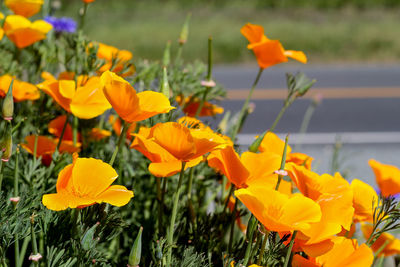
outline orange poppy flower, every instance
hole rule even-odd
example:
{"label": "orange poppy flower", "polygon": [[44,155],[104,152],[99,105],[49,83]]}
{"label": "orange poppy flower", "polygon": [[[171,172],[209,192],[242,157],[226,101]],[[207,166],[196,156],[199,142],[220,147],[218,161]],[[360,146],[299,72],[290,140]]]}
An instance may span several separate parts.
{"label": "orange poppy flower", "polygon": [[43,20],[39,20],[31,22],[26,18],[22,16],[16,15],[8,15],[5,20],[3,29],[8,38],[19,48],[24,48],[31,45],[36,42],[42,40],[46,38],[46,34],[52,29],[52,25],[48,23]]}
{"label": "orange poppy flower", "polygon": [[396,166],[383,164],[375,160],[372,159],[368,162],[374,172],[377,183],[383,196],[396,195],[394,194],[400,193],[400,171]]}
{"label": "orange poppy flower", "polygon": [[98,141],[108,137],[111,136],[111,132],[107,130],[96,128],[92,128],[89,134],[90,138],[96,141]]}
{"label": "orange poppy flower", "polygon": [[267,38],[264,34],[264,30],[262,26],[248,23],[241,28],[241,33],[247,38],[250,43],[247,47],[254,52],[258,62],[260,68],[266,68],[280,63],[287,62],[289,57],[303,63],[307,63],[307,59],[305,55],[302,51],[285,50],[279,40],[271,40]]}
{"label": "orange poppy flower", "polygon": [[[118,48],[108,45],[102,43],[98,43],[97,58],[105,60],[105,64],[100,67],[99,72],[102,73],[108,70],[118,74],[123,77],[125,77],[133,74],[135,70],[134,66],[128,64],[133,57],[131,52],[126,50],[119,50]],[[124,71],[125,67],[128,69]]]}
{"label": "orange poppy flower", "polygon": [[[212,151],[207,158],[208,164],[211,167],[223,173],[228,179],[232,183],[238,188],[245,188],[252,185],[261,185],[269,188],[274,189],[277,183],[278,175],[273,173],[280,168],[281,157],[274,154],[266,153],[260,153],[244,152],[240,157],[234,150],[232,146],[228,146],[225,148],[220,150]],[[290,195],[291,193],[291,183],[282,180],[279,189],[280,192]]]}
{"label": "orange poppy flower", "polygon": [[294,254],[296,255],[293,255],[292,263],[292,267],[320,267],[321,265],[317,263],[316,262],[315,258],[309,258],[307,259],[302,256],[298,254]]}
{"label": "orange poppy flower", "polygon": [[98,116],[111,107],[111,106],[104,95],[99,77],[92,77],[87,79],[81,76],[78,79],[77,83],[73,80],[56,80],[45,74],[46,80],[40,84],[38,84],[38,87],[53,98],[60,106],[68,112],[70,112],[77,117],[83,119],[90,119]]}
{"label": "orange poppy flower", "polygon": [[[13,88],[13,98],[15,102],[19,102],[27,100],[36,100],[40,98],[40,93],[36,86],[27,82],[21,81],[14,79]],[[10,85],[13,78],[12,76],[6,74],[0,77],[0,97],[4,98],[6,95],[8,91]]]}
{"label": "orange poppy flower", "polygon": [[129,123],[141,121],[161,113],[167,113],[175,107],[170,106],[170,103],[167,97],[161,93],[151,91],[147,91],[136,93],[135,89],[125,80],[114,73],[107,71],[102,74],[101,79],[104,86],[104,93],[109,102],[122,119]]}
{"label": "orange poppy flower", "polygon": [[372,265],[374,257],[372,250],[365,244],[362,244],[359,246],[356,239],[347,239],[343,237],[337,237],[333,239],[334,247],[330,251],[323,255],[316,258],[316,262],[325,267],[339,267],[343,266],[350,267],[369,267]]}
{"label": "orange poppy flower", "polygon": [[[275,154],[281,157],[283,153],[285,142],[278,137],[275,133],[271,132],[267,132],[264,137],[260,144],[259,149],[260,152]],[[292,162],[298,165],[304,165],[307,169],[311,170],[311,165],[313,158],[305,154],[296,152],[297,153],[291,153],[292,149],[288,144],[287,149],[286,163]]]}
{"label": "orange poppy flower", "polygon": [[[48,132],[52,134],[58,138],[62,137],[61,136],[64,125],[67,118],[67,116],[65,115],[61,115],[51,121],[50,122],[48,126]],[[68,123],[65,130],[63,138],[63,140],[67,140],[72,141],[73,139],[73,131],[71,125]]]}
{"label": "orange poppy flower", "polygon": [[[0,39],[1,41],[4,36],[4,29],[2,28],[0,28]],[[3,20],[4,19],[4,15],[1,11],[0,13],[0,20]]]}
{"label": "orange poppy flower", "polygon": [[[57,139],[53,139],[45,136],[38,136],[37,143],[37,147],[36,156],[37,158],[42,157],[42,163],[47,166],[50,165],[52,159],[52,155],[56,150],[57,145],[58,141]],[[79,142],[75,147],[71,141],[62,141],[59,150],[60,153],[74,153],[80,151],[80,146]],[[25,137],[26,143],[20,145],[29,153],[33,155],[34,154],[34,150],[36,135],[32,135]]]}
{"label": "orange poppy flower", "polygon": [[[117,136],[118,136],[121,134],[122,128],[122,124],[120,118],[117,117],[119,116],[110,115],[108,120]],[[132,134],[135,133],[136,128],[137,124],[136,123],[132,123],[129,127],[126,134],[126,138],[130,140],[132,139]]]}
{"label": "orange poppy flower", "polygon": [[91,3],[95,1],[96,0],[82,0],[83,2],[89,4],[87,3]]}
{"label": "orange poppy flower", "polygon": [[307,244],[318,243],[342,231],[342,227],[349,231],[353,220],[354,211],[353,204],[353,192],[348,182],[337,172],[334,177],[328,174],[319,175],[307,169],[303,166],[299,166],[292,163],[288,163],[286,168],[292,180],[300,191],[306,196],[314,200],[320,205],[322,213],[322,217],[320,222],[311,225],[311,228],[303,231],[303,232],[309,239]]}
{"label": "orange poppy flower", "polygon": [[351,187],[353,191],[353,205],[355,209],[354,216],[354,222],[373,222],[373,217],[374,207],[377,207],[378,201],[378,196],[374,189],[369,185],[357,179],[354,179],[351,184]]}
{"label": "orange poppy flower", "polygon": [[[177,96],[176,100],[181,107],[182,105],[182,109],[185,114],[190,117],[195,117],[196,114],[200,104],[200,99],[193,97],[188,97],[184,99],[183,98],[182,96]],[[222,114],[225,110],[223,108],[214,104],[212,104],[206,101],[203,104],[202,110],[200,111],[199,116],[214,116],[218,114]]]}
{"label": "orange poppy flower", "polygon": [[[400,254],[400,240],[396,238],[392,235],[388,233],[385,232],[380,235],[377,240],[373,243],[371,247],[374,252],[378,251],[382,246],[385,246],[378,256],[387,256],[396,255]],[[373,229],[372,225],[364,223],[361,224],[361,229],[365,239],[368,239],[372,233],[372,229]]]}
{"label": "orange poppy flower", "polygon": [[149,171],[154,175],[160,177],[168,177],[180,171],[182,162],[186,162],[185,168],[194,166],[200,163],[203,155],[215,149],[223,148],[226,144],[225,139],[214,133],[206,130],[196,129],[190,129],[179,123],[171,122],[157,124],[150,129],[141,128],[138,134],[134,134],[135,139],[130,147],[139,151],[153,162],[149,165]]}
{"label": "orange poppy flower", "polygon": [[44,2],[44,0],[5,0],[5,5],[10,9],[17,15],[20,15],[26,17],[30,17],[34,15],[39,12]]}
{"label": "orange poppy flower", "polygon": [[126,205],[134,195],[132,191],[121,185],[111,185],[118,175],[114,169],[108,164],[98,159],[90,158],[79,158],[75,152],[73,159],[73,163],[68,165],[59,173],[56,187],[57,193],[51,194],[45,194],[42,199],[43,205],[49,209],[57,211],[64,210],[68,208],[75,208],[84,207],[104,202],[118,207]]}
{"label": "orange poppy flower", "polygon": [[321,210],[318,204],[309,198],[297,193],[290,196],[287,195],[270,188],[262,186],[249,186],[249,187],[236,190],[235,195],[268,230],[273,231],[283,231],[306,230],[310,228],[312,223],[316,223],[320,221],[321,217]]}

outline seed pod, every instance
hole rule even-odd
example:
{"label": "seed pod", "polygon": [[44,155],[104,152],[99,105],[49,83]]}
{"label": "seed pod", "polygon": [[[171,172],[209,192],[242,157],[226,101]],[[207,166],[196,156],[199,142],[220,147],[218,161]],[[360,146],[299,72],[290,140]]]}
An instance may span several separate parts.
{"label": "seed pod", "polygon": [[143,227],[140,227],[140,229],[135,241],[132,247],[129,257],[128,262],[128,266],[131,267],[138,267],[140,262],[141,257],[142,243],[142,235]]}
{"label": "seed pod", "polygon": [[12,91],[13,87],[13,84],[14,80],[12,80],[9,87],[8,91],[3,101],[2,111],[3,115],[3,118],[6,120],[12,120],[13,118],[14,104]]}

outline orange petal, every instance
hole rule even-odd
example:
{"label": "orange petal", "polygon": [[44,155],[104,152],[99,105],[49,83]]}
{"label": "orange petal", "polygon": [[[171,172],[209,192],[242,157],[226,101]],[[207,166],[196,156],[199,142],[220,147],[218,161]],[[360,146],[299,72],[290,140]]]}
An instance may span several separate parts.
{"label": "orange petal", "polygon": [[373,217],[373,207],[377,207],[378,196],[374,189],[369,185],[357,179],[354,179],[351,184],[351,187],[353,191],[353,203],[355,210],[354,214],[354,218],[355,222],[367,221],[372,223]]}
{"label": "orange petal", "polygon": [[181,124],[173,122],[169,122],[165,123],[160,123],[156,125],[152,128],[152,135],[155,142],[170,153],[175,157],[180,160],[189,160],[196,152],[196,147],[193,138],[189,129]]}
{"label": "orange petal", "polygon": [[139,98],[139,110],[135,113],[138,113],[134,116],[134,121],[141,121],[156,115],[158,114],[167,113],[171,110],[176,108],[171,106],[168,98],[163,94],[158,92],[148,91],[137,93],[137,97]]}
{"label": "orange petal", "polygon": [[68,208],[76,208],[80,206],[89,206],[95,204],[95,202],[93,199],[85,197],[78,197],[74,195],[70,194],[66,192],[61,192],[63,193],[51,194],[47,194],[43,195],[42,200],[43,205],[47,207],[49,209],[57,211],[64,210]]}
{"label": "orange petal", "polygon": [[289,57],[298,61],[305,64],[307,63],[307,58],[303,51],[286,50],[285,52],[284,50],[284,55],[287,57]]}
{"label": "orange petal", "polygon": [[72,113],[76,116],[83,119],[90,119],[98,116],[105,112],[106,110],[111,108],[111,106],[104,94],[102,88],[99,77],[92,77],[83,87],[79,87],[74,95],[70,105]]}
{"label": "orange petal", "polygon": [[[259,147],[259,151],[262,152],[266,152],[276,154],[282,157],[285,144],[285,142],[278,137],[275,133],[271,132],[267,132],[262,141]],[[287,154],[291,153],[291,148],[288,144],[287,149]]]}
{"label": "orange petal", "polygon": [[134,195],[132,191],[128,190],[127,189],[126,187],[119,185],[112,185],[107,189],[99,195],[96,198],[96,202],[99,203],[105,202],[111,204],[111,205],[120,207],[126,205]]}
{"label": "orange petal", "polygon": [[118,176],[115,170],[108,164],[100,160],[92,158],[78,158],[75,163],[72,173],[72,180],[74,188],[77,194],[84,196],[96,197],[109,187],[112,183]]}
{"label": "orange petal", "polygon": [[244,35],[250,43],[256,43],[261,41],[262,37],[264,34],[264,29],[262,26],[249,23],[246,24],[246,25],[242,27],[240,31],[242,35]]}
{"label": "orange petal", "polygon": [[[180,161],[170,161],[166,162],[152,163],[149,166],[149,170],[154,176],[159,177],[169,177],[175,174],[180,172],[182,167],[182,162]],[[203,159],[202,157],[198,157],[187,162],[185,166],[185,170],[191,167],[195,166],[200,163]]]}
{"label": "orange petal", "polygon": [[231,183],[235,184],[236,187],[240,188],[244,186],[249,175],[249,171],[246,168],[242,163],[238,155],[234,150],[232,146],[229,146],[224,149],[211,152],[207,159],[209,166],[221,172],[228,178]]}
{"label": "orange petal", "polygon": [[397,167],[390,165],[383,164],[372,159],[368,162],[371,167],[375,173],[376,181],[381,191],[381,194],[384,196],[394,195],[395,194],[400,193],[400,171]]}
{"label": "orange petal", "polygon": [[267,68],[274,65],[288,61],[287,57],[284,54],[284,49],[281,44],[278,40],[269,40],[265,42],[263,42],[253,47],[252,48],[253,51],[255,55],[260,68]]}
{"label": "orange petal", "polygon": [[[48,132],[52,134],[59,138],[61,135],[67,116],[65,115],[61,115],[51,121],[50,122],[48,126]],[[68,123],[65,130],[63,138],[63,140],[72,140],[73,138],[73,134],[71,125]]]}

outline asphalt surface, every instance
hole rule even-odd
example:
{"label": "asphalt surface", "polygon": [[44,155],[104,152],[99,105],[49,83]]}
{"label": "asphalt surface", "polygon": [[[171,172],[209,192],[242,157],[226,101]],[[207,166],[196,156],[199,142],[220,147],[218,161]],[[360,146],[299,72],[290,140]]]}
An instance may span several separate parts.
{"label": "asphalt surface", "polygon": [[[264,71],[251,102],[255,104],[255,110],[248,118],[241,133],[261,133],[270,127],[282,106],[283,101],[277,93],[282,90],[283,97],[286,90],[285,72],[296,73],[299,69],[309,77],[318,80],[312,89],[323,95],[322,104],[317,107],[310,122],[308,132],[328,133],[337,132],[400,132],[400,66],[310,66],[297,64],[286,67],[273,67]],[[228,95],[235,96],[233,100],[225,100],[220,103],[225,109],[234,112],[238,112],[243,104],[248,89],[251,85],[257,73],[257,68],[235,67],[216,67],[213,74],[214,79],[228,89]],[[305,112],[312,100],[309,98],[297,100],[285,113],[277,127],[275,132],[298,132]],[[267,99],[270,92],[273,99]],[[260,94],[256,94],[264,92],[267,96]],[[323,97],[325,92],[328,97]]]}
{"label": "asphalt surface", "polygon": [[[358,178],[376,186],[374,174],[368,165],[368,159],[373,158],[384,163],[400,166],[400,66],[370,66],[366,65],[348,66],[318,66],[295,64],[274,67],[265,70],[251,101],[255,106],[254,112],[249,116],[239,137],[239,141],[244,151],[254,137],[270,127],[282,106],[286,90],[285,72],[295,73],[300,70],[309,77],[317,80],[308,98],[297,100],[286,112],[277,126],[276,131],[282,137],[290,132],[289,143],[299,151],[306,153],[315,158],[313,167],[318,173],[332,172],[331,166],[335,144],[339,140],[343,144],[339,151],[339,170],[350,178]],[[214,69],[213,78],[227,89],[229,98],[220,103],[226,111],[239,112],[249,89],[257,73],[258,68],[234,67],[225,67],[221,66]],[[322,94],[322,102],[316,109],[310,121],[307,134],[298,134],[305,112],[312,101],[313,95]]]}

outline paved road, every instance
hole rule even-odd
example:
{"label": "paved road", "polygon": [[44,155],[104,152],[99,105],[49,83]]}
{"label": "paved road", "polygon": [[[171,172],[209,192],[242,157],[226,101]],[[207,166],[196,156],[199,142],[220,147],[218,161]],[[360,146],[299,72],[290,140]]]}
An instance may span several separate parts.
{"label": "paved road", "polygon": [[[314,166],[319,173],[330,172],[333,152],[333,146],[339,135],[344,144],[339,154],[341,170],[348,170],[351,178],[361,178],[374,185],[374,176],[367,163],[368,159],[373,158],[388,164],[393,164],[400,167],[400,66],[306,66],[299,64],[293,65],[284,65],[265,70],[252,100],[255,105],[255,112],[249,116],[238,141],[245,146],[253,140],[253,136],[262,132],[271,126],[282,105],[286,90],[285,73],[301,70],[311,78],[318,79],[311,94],[322,93],[325,97],[311,119],[307,135],[303,136],[296,134],[299,130],[304,114],[311,101],[310,97],[296,102],[289,108],[276,128],[276,132],[283,134],[291,133],[290,144],[302,143],[301,151],[307,153],[316,159]],[[214,73],[214,79],[225,86],[228,90],[229,99],[220,103],[225,109],[235,112],[239,111],[257,72],[257,68],[235,67],[216,67]]]}
{"label": "paved road", "polygon": [[[311,94],[322,93],[325,97],[322,104],[317,109],[312,118],[309,128],[309,132],[320,132],[324,133],[341,132],[393,132],[400,131],[400,66],[304,66],[299,64],[286,67],[276,67],[265,70],[257,88],[252,101],[256,107],[255,111],[247,120],[242,133],[258,133],[263,131],[271,125],[282,105],[282,99],[286,93],[285,73],[301,70],[311,78],[318,79]],[[232,100],[226,100],[221,103],[225,110],[238,111],[241,107],[248,90],[257,72],[257,68],[233,67],[216,67],[214,73],[214,79],[224,85],[228,90],[228,95]],[[305,98],[297,101],[284,115],[276,130],[278,132],[298,132],[305,111],[312,100]]]}

